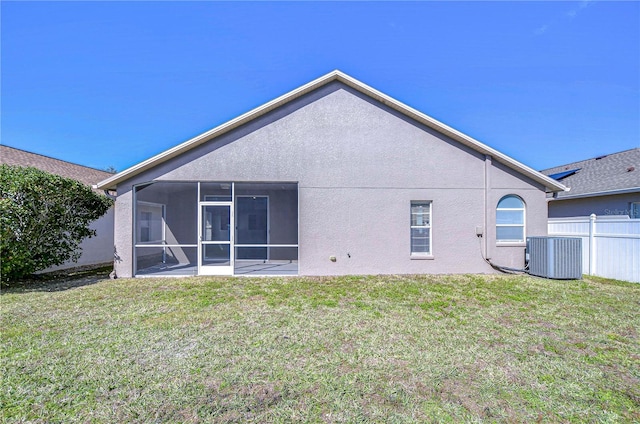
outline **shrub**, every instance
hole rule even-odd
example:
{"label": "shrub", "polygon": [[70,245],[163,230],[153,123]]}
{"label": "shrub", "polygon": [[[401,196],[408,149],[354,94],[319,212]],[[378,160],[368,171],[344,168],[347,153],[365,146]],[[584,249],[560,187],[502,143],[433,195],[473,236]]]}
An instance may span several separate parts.
{"label": "shrub", "polygon": [[58,265],[70,260],[76,262],[81,254],[79,246],[83,239],[97,235],[95,230],[89,228],[90,223],[104,215],[114,202],[109,198],[93,192],[91,188],[77,181],[48,173],[35,168],[13,166],[2,164],[0,169],[0,273],[2,281],[6,284],[48,267]]}

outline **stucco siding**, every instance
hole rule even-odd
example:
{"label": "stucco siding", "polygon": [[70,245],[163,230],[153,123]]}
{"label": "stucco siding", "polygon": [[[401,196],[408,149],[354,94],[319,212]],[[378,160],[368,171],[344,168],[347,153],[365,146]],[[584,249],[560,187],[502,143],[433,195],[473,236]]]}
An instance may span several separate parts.
{"label": "stucco siding", "polygon": [[544,192],[544,187],[540,184],[513,170],[498,162],[492,161],[491,176],[492,189],[513,189],[532,190],[536,190]]}
{"label": "stucco siding", "polygon": [[[131,185],[155,180],[162,181],[297,182],[299,196],[297,200],[299,228],[299,273],[305,275],[351,274],[494,272],[484,261],[481,253],[487,251],[496,262],[509,266],[523,266],[524,244],[516,246],[495,246],[495,208],[502,195],[517,194],[525,201],[527,208],[527,235],[546,235],[546,205],[544,187],[501,165],[485,161],[485,156],[337,82],[323,87],[222,136],[137,175],[118,188],[120,206],[116,210],[116,242],[124,260],[118,268],[124,277],[132,274],[131,253]],[[414,259],[410,253],[410,205],[412,200],[432,201],[432,259]],[[272,226],[289,212],[279,211],[273,217]],[[483,238],[479,239],[475,233],[478,227],[483,229]],[[185,215],[192,216],[191,211],[184,210]]]}
{"label": "stucco siding", "polygon": [[404,117],[382,105],[373,104],[362,95],[336,83],[326,87],[313,95],[315,102],[303,97],[286,108],[288,115],[278,110],[216,140],[201,146],[152,170],[137,176],[136,180],[142,182],[154,179],[184,181],[192,180],[247,181],[298,181],[303,187],[422,187],[425,180],[429,180],[429,186],[439,188],[482,187],[482,182],[468,177],[470,173],[482,174],[482,155]]}
{"label": "stucco siding", "polygon": [[[490,272],[490,268],[482,260],[479,243],[475,233],[475,227],[482,224],[483,216],[483,191],[475,189],[445,190],[425,188],[419,189],[339,189],[301,188],[300,193],[300,273],[310,275],[352,274],[428,273]],[[410,249],[410,205],[412,200],[432,200],[432,259],[412,259]],[[336,257],[336,263],[330,260],[331,255]]]}
{"label": "stucco siding", "polygon": [[492,262],[497,264],[515,268],[522,269],[524,265],[525,242],[519,243],[500,243],[496,241],[496,227],[495,220],[497,204],[502,197],[510,194],[514,194],[518,196],[524,201],[525,207],[525,237],[534,236],[547,236],[547,211],[544,191],[533,189],[516,189],[500,188],[490,190],[489,214],[490,218],[489,230],[487,235],[490,247],[490,251],[489,256]]}
{"label": "stucco siding", "polygon": [[544,187],[528,178],[499,163],[492,162],[489,177],[490,184],[487,199],[487,230],[486,234],[487,240],[487,256],[493,263],[509,267],[520,269],[524,268],[525,249],[526,243],[500,243],[496,241],[496,210],[498,203],[505,195],[516,195],[522,199],[525,205],[525,237],[532,236],[547,236],[547,212]]}
{"label": "stucco siding", "polygon": [[129,277],[133,276],[133,216],[132,191],[130,185],[123,184],[118,186],[118,196],[115,205],[114,228],[114,243],[115,247],[114,258],[114,268],[118,277]]}
{"label": "stucco siding", "polygon": [[599,216],[624,215],[630,215],[630,204],[633,202],[640,202],[640,193],[631,193],[625,194],[572,199],[549,200],[549,217],[554,218],[584,216],[588,216],[592,214]]}

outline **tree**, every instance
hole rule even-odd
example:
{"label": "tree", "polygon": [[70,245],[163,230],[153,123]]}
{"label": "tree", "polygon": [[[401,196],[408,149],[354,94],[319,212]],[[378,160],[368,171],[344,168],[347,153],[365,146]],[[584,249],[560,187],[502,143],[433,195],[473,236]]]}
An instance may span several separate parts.
{"label": "tree", "polygon": [[91,188],[75,180],[58,176],[30,167],[11,166],[3,164],[0,168],[0,275],[3,282],[14,281],[40,270],[69,261],[77,261],[81,254],[79,246],[83,239],[97,235],[95,230],[89,228],[90,223],[104,215],[113,204],[113,200],[105,196],[93,192]]}

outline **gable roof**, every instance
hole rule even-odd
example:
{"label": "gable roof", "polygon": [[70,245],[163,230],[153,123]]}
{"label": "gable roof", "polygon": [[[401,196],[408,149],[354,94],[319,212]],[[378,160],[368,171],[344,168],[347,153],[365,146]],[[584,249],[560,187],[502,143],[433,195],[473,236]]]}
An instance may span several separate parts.
{"label": "gable roof", "polygon": [[570,188],[570,192],[558,193],[557,199],[598,196],[602,195],[619,194],[630,192],[640,192],[640,147],[628,150],[542,170],[543,174],[551,176],[555,175],[562,183]]}
{"label": "gable roof", "polygon": [[4,145],[0,145],[0,163],[25,167],[33,167],[49,173],[76,180],[86,185],[94,185],[98,182],[114,175],[113,173],[92,168],[57,159],[47,156]]}
{"label": "gable roof", "polygon": [[290,92],[206,132],[148,159],[98,183],[96,188],[105,189],[113,189],[120,183],[132,177],[228,132],[236,128],[331,82],[338,81],[425,125],[483,154],[492,156],[493,159],[545,186],[548,190],[553,192],[567,190],[564,185],[478,141],[382,93],[339,71],[335,70]]}

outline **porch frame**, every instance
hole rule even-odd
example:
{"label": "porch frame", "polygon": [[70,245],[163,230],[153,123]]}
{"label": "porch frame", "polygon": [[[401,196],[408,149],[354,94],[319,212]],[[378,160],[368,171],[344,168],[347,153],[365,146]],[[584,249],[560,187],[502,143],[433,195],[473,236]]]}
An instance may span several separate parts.
{"label": "porch frame", "polygon": [[[295,276],[299,275],[299,266],[300,250],[299,243],[293,244],[278,244],[270,243],[271,235],[270,199],[268,194],[248,194],[236,195],[236,184],[295,184],[296,198],[296,237],[299,242],[300,228],[299,182],[285,181],[244,181],[240,182],[232,181],[172,181],[156,180],[134,185],[132,189],[133,194],[132,211],[132,256],[133,273],[134,277],[153,277],[153,274],[139,274],[137,248],[163,248],[163,264],[166,260],[166,248],[186,248],[191,249],[195,248],[197,257],[194,266],[198,275],[211,275],[202,273],[202,261],[203,245],[202,234],[202,206],[230,206],[230,223],[232,230],[230,234],[230,274],[219,274],[236,276],[253,275],[268,275],[281,276],[277,274],[242,274],[236,272],[236,248],[255,248],[262,247],[267,248],[267,258],[265,263],[270,262],[270,248],[296,248],[296,274],[282,274]],[[137,201],[138,188],[158,183],[192,183],[196,185],[197,198],[196,202],[197,208],[196,243],[176,244],[166,243],[166,209],[167,204],[163,204],[162,229],[163,242],[150,244],[137,242],[138,220],[137,214],[138,203],[154,203],[144,200]],[[267,197],[267,244],[236,244],[235,240],[237,231],[234,217],[236,210],[236,200],[240,197]],[[201,200],[201,185],[209,183],[230,184],[231,201],[207,201]],[[194,274],[183,274],[187,276]],[[159,277],[164,275],[158,274]]]}

